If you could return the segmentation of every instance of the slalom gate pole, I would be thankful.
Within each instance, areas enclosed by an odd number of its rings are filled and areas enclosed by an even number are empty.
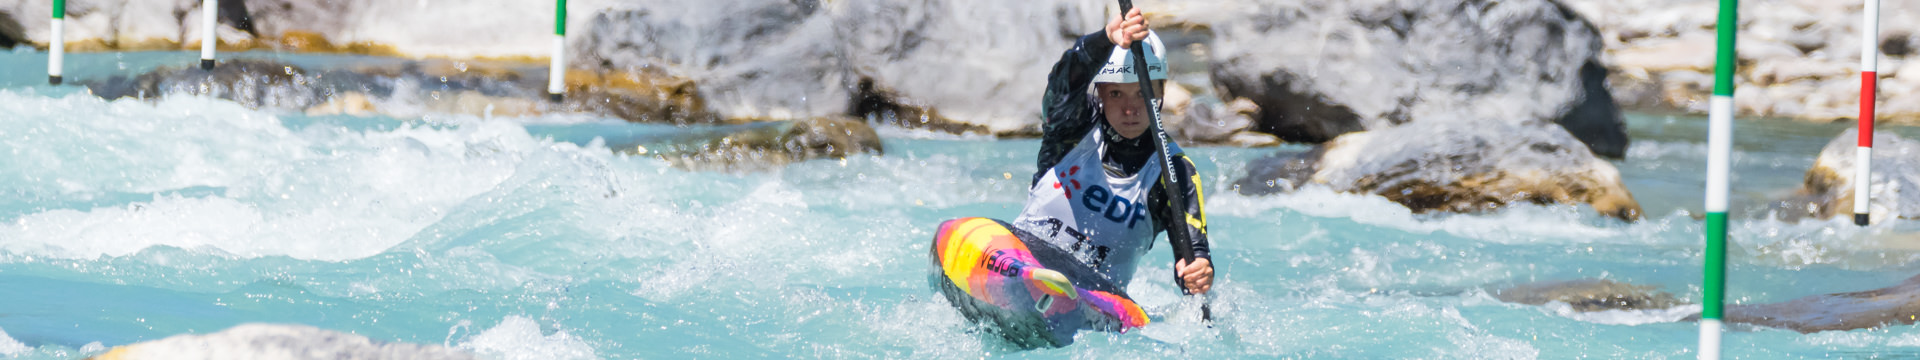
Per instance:
[[[60,85],[63,81],[62,77],[64,56],[64,26],[65,0],[53,0],[51,20],[51,36],[48,43],[49,48],[48,69],[48,80],[50,85]]]
[[[549,90],[549,98],[551,102],[561,102],[564,93],[565,61],[565,53],[566,0],[557,0],[556,7],[556,13],[552,49]]]
[[[203,9],[201,58],[200,67],[204,70],[212,70],[215,64],[215,56],[217,40],[216,28],[218,11],[218,0],[203,0],[202,8]]]
[[[1721,0],[1717,25],[1717,44],[1714,87],[1711,99],[1705,204],[1706,216],[1702,309],[1700,324],[1700,338],[1699,360],[1716,360],[1720,358],[1726,261],[1727,215],[1729,188],[1729,177],[1734,111],[1733,100],[1736,59],[1735,42],[1739,25],[1737,12],[1738,0]]]
[[[1856,168],[1854,191],[1853,221],[1857,226],[1865,226],[1869,224],[1871,158],[1877,86],[1878,27],[1880,0],[1864,0],[1863,16],[1859,111],[1858,126],[1858,144],[1855,164]]]

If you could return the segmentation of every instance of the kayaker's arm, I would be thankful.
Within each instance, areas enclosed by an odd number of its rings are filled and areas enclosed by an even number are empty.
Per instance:
[[[1079,37],[1074,46],[1064,52],[1049,74],[1047,90],[1043,99],[1042,145],[1038,155],[1036,172],[1032,180],[1035,184],[1049,168],[1055,165],[1096,125],[1095,110],[1089,99],[1088,90],[1093,78],[1112,53],[1114,46],[1104,30]]]
[[[1211,260],[1206,218],[1204,212],[1204,202],[1200,179],[1191,160],[1183,154],[1176,154],[1173,159],[1176,165],[1175,174],[1167,174],[1182,180],[1177,182],[1176,190],[1184,193],[1185,204],[1170,204],[1164,186],[1157,187],[1149,193],[1149,201],[1154,212],[1157,225],[1167,232],[1170,245],[1185,242],[1189,244],[1196,262],[1204,258],[1209,266],[1207,277],[1211,277]],[[1203,287],[1195,292],[1202,293],[1207,289]]]

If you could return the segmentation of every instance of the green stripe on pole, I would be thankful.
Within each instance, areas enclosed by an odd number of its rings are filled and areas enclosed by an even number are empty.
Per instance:
[[[565,35],[565,27],[567,15],[566,4],[566,0],[557,0],[555,30],[554,34],[559,35]]]
[[[1734,91],[1734,72],[1736,60],[1735,44],[1736,33],[1739,26],[1737,12],[1738,0],[1721,0],[1717,25],[1717,58],[1715,70],[1716,80],[1712,95],[1732,96]]]
[[[53,4],[52,13],[52,18],[57,19],[63,19],[65,11],[65,0],[54,0]]]
[[[1725,280],[1726,232],[1727,214],[1723,212],[1707,213],[1706,221],[1707,239],[1705,258],[1705,287],[1701,301],[1703,305],[1702,318],[1709,319],[1721,319],[1723,314],[1724,284]]]

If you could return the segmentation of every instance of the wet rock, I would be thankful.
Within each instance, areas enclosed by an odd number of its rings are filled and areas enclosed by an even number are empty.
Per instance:
[[[1914,277],[1894,286],[1866,291],[1808,296],[1780,303],[1749,305],[1729,305],[1724,308],[1723,321],[1731,323],[1741,323],[1787,329],[1805,333],[1833,330],[1848,330],[1914,324],[1920,316],[1920,277]]]
[[[1755,325],[1786,329],[1804,333],[1834,330],[1850,330],[1914,324],[1920,316],[1920,275],[1893,286],[1865,291],[1808,296],[1784,302],[1767,304],[1727,304],[1721,320],[1728,323]],[[1646,285],[1637,285],[1601,279],[1582,279],[1566,281],[1551,281],[1516,285],[1492,291],[1500,301],[1532,305],[1540,305],[1553,301],[1567,302],[1577,311],[1634,310],[1665,309],[1684,305],[1671,294]],[[1686,321],[1698,321],[1700,316],[1696,314],[1682,319]]]
[[[1671,294],[1660,290],[1653,286],[1628,284],[1606,279],[1579,279],[1563,281],[1552,281],[1522,284],[1491,290],[1494,297],[1502,301],[1530,305],[1541,305],[1556,301],[1569,304],[1573,310],[1583,312],[1614,310],[1641,310],[1670,308],[1684,304]]]
[[[792,163],[816,159],[836,159],[863,153],[880,154],[884,151],[878,134],[863,121],[849,118],[811,118],[764,126],[757,126],[741,131],[722,135],[717,138],[693,143],[652,149],[627,145],[609,145],[616,149],[665,159],[680,168],[698,171],[752,172],[773,169]]]
[[[1512,124],[1496,121],[1429,121],[1342,135],[1305,153],[1260,159],[1249,164],[1249,174],[1233,185],[1241,194],[1256,195],[1290,191],[1304,185],[1325,186],[1339,192],[1376,194],[1406,206],[1418,213],[1435,212],[1476,213],[1494,210],[1513,203],[1559,204],[1586,204],[1602,214],[1624,220],[1637,220],[1642,210],[1621,181],[1617,168],[1593,155],[1561,127],[1544,124]]]
[[[1791,198],[1779,202],[1774,207],[1777,216],[1788,221],[1805,217],[1827,219],[1838,217],[1851,218],[1854,207],[1855,184],[1858,134],[1856,129],[1847,129],[1822,149],[1813,166],[1807,171],[1802,188]],[[1869,192],[1872,200],[1869,205],[1870,221],[1876,224],[1891,218],[1920,219],[1920,143],[1888,132],[1875,132]]]
[[[372,340],[364,336],[299,325],[265,324],[242,324],[216,333],[201,335],[179,335],[112,348],[107,352],[88,359],[95,360],[184,359],[270,359],[277,360],[366,359],[475,359],[472,354],[443,346],[400,343],[389,343]]]
[[[1289,141],[1321,142],[1350,132],[1381,129],[1408,123],[1454,119],[1491,119],[1514,124],[1537,121],[1563,124],[1596,155],[1623,157],[1627,143],[1624,126],[1605,84],[1607,69],[1601,59],[1603,41],[1590,23],[1553,0],[1491,1],[1468,0],[1418,1],[1265,2],[1245,0],[1217,0],[1175,7],[1168,16],[1177,26],[1208,28],[1214,41],[1209,48],[1212,79],[1222,99],[1245,97],[1259,105],[1256,128]]]

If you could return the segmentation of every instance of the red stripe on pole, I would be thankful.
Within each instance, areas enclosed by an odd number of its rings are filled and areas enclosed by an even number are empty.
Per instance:
[[[1859,124],[1859,132],[1858,147],[1872,147],[1875,98],[1876,100],[1876,73],[1871,71],[1862,71],[1861,76],[1861,90]]]

